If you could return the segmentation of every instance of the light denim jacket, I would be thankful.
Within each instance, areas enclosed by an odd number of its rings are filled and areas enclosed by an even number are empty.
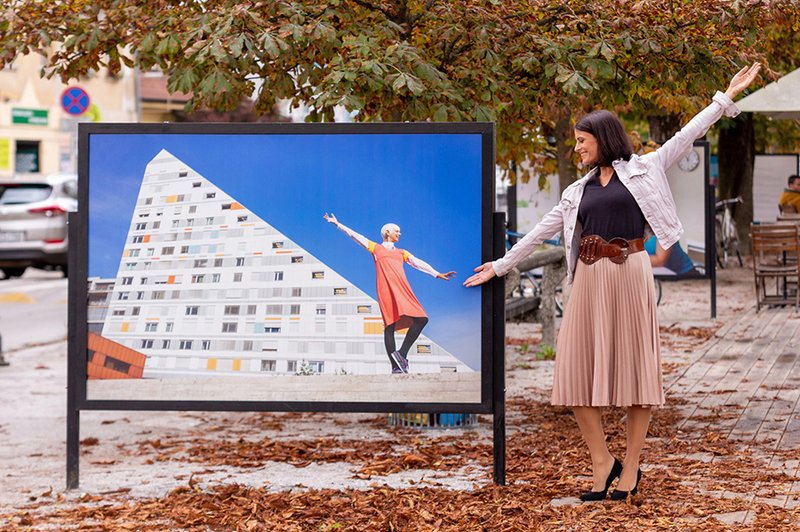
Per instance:
[[[629,161],[616,160],[612,164],[621,182],[633,196],[643,213],[649,227],[663,248],[668,249],[680,239],[683,229],[677,215],[675,204],[665,172],[690,150],[695,140],[703,136],[713,124],[723,116],[734,117],[740,113],[730,98],[720,91],[714,95],[712,103],[691,119],[682,129],[655,151],[641,156],[634,154]],[[568,283],[572,282],[578,258],[582,228],[578,220],[578,209],[586,183],[597,172],[596,168],[564,190],[559,203],[543,217],[541,221],[501,258],[492,263],[493,270],[499,276],[505,275],[517,264],[532,253],[544,240],[553,237],[563,230],[568,268]]]

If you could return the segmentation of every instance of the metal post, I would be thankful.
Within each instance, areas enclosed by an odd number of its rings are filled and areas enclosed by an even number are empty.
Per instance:
[[[0,334],[0,366],[7,366],[10,364],[4,358],[3,354],[2,345],[2,337]]]
[[[493,380],[492,384],[493,432],[494,483],[501,486],[506,484],[505,471],[506,460],[505,394],[505,317],[504,278],[496,278],[491,281],[492,315],[492,354]],[[498,258],[504,254],[505,226],[504,214],[500,212],[493,215],[493,229],[492,258]]]

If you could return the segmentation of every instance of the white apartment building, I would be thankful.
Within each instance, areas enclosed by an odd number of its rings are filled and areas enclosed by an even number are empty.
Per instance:
[[[388,374],[392,370],[383,343],[383,324],[377,302],[212,183],[163,149],[146,167],[117,274],[108,301],[101,335],[147,355],[143,378],[209,375],[292,374],[310,369],[319,374]],[[427,337],[421,335],[409,353],[410,373],[474,372]],[[109,290],[110,283],[94,281],[98,289]],[[98,304],[107,298],[97,293]],[[402,342],[402,335],[397,336],[398,347]]]

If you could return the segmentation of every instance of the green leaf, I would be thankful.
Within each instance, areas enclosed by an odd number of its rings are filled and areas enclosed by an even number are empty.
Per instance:
[[[448,117],[446,105],[442,104],[437,104],[435,107],[433,117],[434,121],[439,122],[446,122]]]

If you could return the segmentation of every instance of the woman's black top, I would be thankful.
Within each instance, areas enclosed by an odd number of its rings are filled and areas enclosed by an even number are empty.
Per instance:
[[[581,236],[597,235],[608,241],[615,237],[619,237],[630,240],[643,237],[646,223],[644,215],[632,195],[621,182],[615,172],[608,184],[604,188],[599,181],[599,174],[590,179],[586,184],[582,198],[579,206],[578,219],[582,226]]]

